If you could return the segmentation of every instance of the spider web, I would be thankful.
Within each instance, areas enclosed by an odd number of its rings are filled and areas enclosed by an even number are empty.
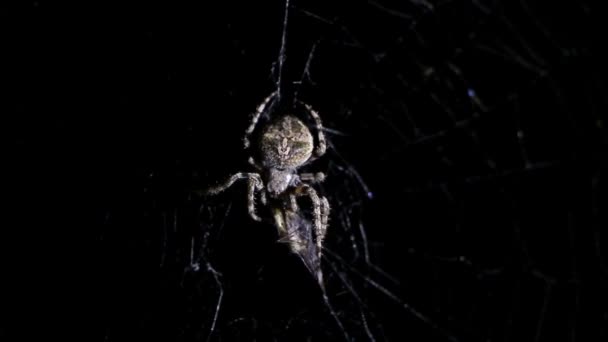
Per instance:
[[[595,16],[586,3],[562,5],[538,2],[456,1],[339,1],[334,3],[294,1],[213,7],[213,23],[200,23],[201,8],[176,6],[167,13],[184,21],[175,27],[150,25],[148,48],[170,47],[174,53],[165,60],[169,83],[166,108],[193,114],[184,119],[152,122],[145,168],[144,229],[137,234],[135,248],[143,251],[137,259],[147,265],[144,278],[154,276],[160,287],[139,298],[152,303],[129,311],[140,321],[138,331],[172,340],[319,340],[336,339],[382,341],[420,340],[429,341],[585,341],[606,339],[606,275],[605,234],[600,228],[601,177],[597,167],[603,158],[589,147],[598,145],[605,110],[604,67],[594,53]],[[202,188],[234,172],[247,170],[247,157],[240,144],[249,113],[273,89],[311,104],[322,115],[330,145],[327,155],[302,171],[324,171],[328,177],[320,192],[329,198],[332,209],[324,257],[325,291],[320,289],[301,262],[279,243],[272,224],[251,222],[246,213],[244,185],[238,185],[218,198],[202,199],[191,194],[193,189]],[[111,320],[105,334],[107,340],[121,339],[125,333]],[[213,89],[192,85],[208,79]]]

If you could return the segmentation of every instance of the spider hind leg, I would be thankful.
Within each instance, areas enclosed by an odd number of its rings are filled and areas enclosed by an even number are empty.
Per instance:
[[[297,102],[304,106],[308,113],[313,119],[315,123],[317,134],[317,138],[318,140],[317,145],[313,153],[314,160],[315,159],[319,158],[325,154],[327,146],[325,136],[323,132],[323,128],[322,121],[318,113],[309,105],[303,102],[299,101]]]
[[[250,147],[250,137],[254,131],[261,116],[265,112],[267,107],[277,94],[276,90],[268,96],[263,100],[261,104],[259,104],[251,119],[250,124],[246,130],[245,135],[243,139],[244,147],[246,149]]]

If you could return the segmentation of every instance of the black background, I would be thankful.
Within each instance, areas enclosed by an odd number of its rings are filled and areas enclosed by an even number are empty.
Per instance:
[[[287,29],[283,85],[286,97],[294,94],[321,112],[332,147],[326,156],[309,168],[326,172],[329,180],[320,188],[333,205],[327,248],[346,261],[328,257],[325,268],[329,299],[344,328],[337,326],[316,285],[300,262],[278,243],[272,225],[253,223],[247,216],[243,184],[211,200],[193,193],[248,167],[240,141],[254,107],[276,87],[285,3],[280,1],[54,3],[41,1],[1,6],[2,68],[2,135],[6,140],[4,193],[8,198],[6,219],[2,225],[2,340],[27,340],[30,335],[87,341],[315,340],[342,339],[345,333],[354,340],[427,341],[599,341],[607,339],[606,251],[605,215],[600,204],[606,192],[602,175],[606,97],[601,15],[592,4],[543,1],[447,1],[433,2],[292,1]],[[364,227],[371,263],[364,257],[364,238],[359,227]],[[387,272],[395,282],[373,270],[371,262]],[[220,311],[212,324],[221,292]]]

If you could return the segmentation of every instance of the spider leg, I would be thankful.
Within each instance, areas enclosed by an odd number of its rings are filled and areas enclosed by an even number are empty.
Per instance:
[[[261,221],[261,218],[256,214],[255,209],[255,192],[258,191],[263,190],[263,183],[259,174],[255,173],[237,173],[232,176],[225,182],[217,186],[207,189],[206,194],[211,195],[215,195],[220,193],[224,191],[234,184],[237,180],[244,179],[248,179],[248,210],[249,214],[253,219],[257,221]],[[265,196],[262,192],[262,202],[265,202]]]
[[[254,167],[254,168],[260,172],[264,169],[263,168],[253,157],[251,157],[248,159],[248,163]],[[267,204],[267,200],[266,193],[265,191],[260,191],[260,199],[262,204],[265,205]]]
[[[325,175],[325,174],[321,172],[316,172],[318,173],[303,173],[299,175],[300,179],[301,180],[306,182],[315,183],[320,183],[324,181],[326,176]]]
[[[247,149],[250,145],[250,139],[249,141],[250,136],[253,132],[261,115],[265,111],[267,106],[274,97],[276,96],[277,92],[275,91],[265,98],[262,102],[257,108],[251,120],[249,127],[247,128],[245,136],[243,140],[244,144],[244,148]]]
[[[317,244],[320,248],[326,229],[327,219],[329,212],[329,206],[326,199],[324,197],[320,198],[317,193],[316,190],[308,185],[303,185],[296,190],[304,192],[299,195],[307,195],[311,199],[313,206],[314,226],[317,238]]]
[[[257,191],[262,190],[262,184],[259,179],[249,178],[248,181],[248,212],[251,218],[256,221],[261,221],[261,218],[256,214],[255,207],[255,193],[257,189]]]
[[[225,182],[214,187],[208,188],[205,192],[205,194],[210,195],[215,195],[220,193],[224,191],[234,184],[237,180],[255,178],[261,185],[261,178],[259,174],[255,173],[244,173],[240,172],[233,175]]]
[[[318,240],[317,240],[319,251],[320,251],[322,247],[322,243],[325,236],[328,224],[329,215],[330,209],[329,203],[326,197],[321,197],[321,217],[322,223],[321,225],[323,230],[322,231],[318,233]]]
[[[305,107],[308,112],[312,117],[314,119],[318,136],[318,144],[315,149],[313,153],[314,160],[318,158],[325,154],[326,150],[326,142],[325,137],[323,131],[323,127],[321,119],[318,113],[309,105],[303,102],[297,101]]]

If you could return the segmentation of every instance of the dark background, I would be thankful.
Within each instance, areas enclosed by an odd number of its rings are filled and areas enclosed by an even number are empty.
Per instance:
[[[608,333],[605,212],[600,204],[606,193],[601,169],[605,164],[606,56],[601,54],[603,16],[591,2],[515,1],[291,1],[282,75],[285,98],[296,96],[321,112],[331,144],[328,154],[307,169],[326,172],[329,180],[320,188],[333,206],[324,267],[329,301],[342,326],[338,326],[318,287],[297,258],[279,243],[272,224],[252,222],[246,214],[245,186],[241,184],[210,200],[194,193],[235,172],[249,170],[240,141],[254,107],[276,88],[285,3],[281,1],[54,2],[40,1],[0,6],[2,66],[2,126],[6,213],[0,234],[2,277],[0,336],[4,342],[28,340],[32,335],[84,341],[331,340],[446,341],[605,341]]]

